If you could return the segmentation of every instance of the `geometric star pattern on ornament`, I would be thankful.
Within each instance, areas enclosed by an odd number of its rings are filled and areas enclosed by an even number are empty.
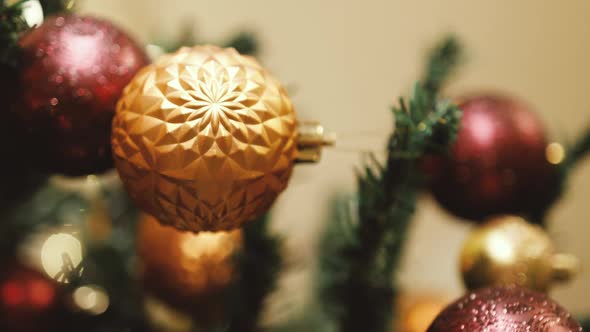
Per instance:
[[[141,70],[126,88],[118,104],[113,124],[112,144],[116,166],[129,193],[139,206],[162,222],[183,230],[200,231],[230,230],[265,213],[275,199],[286,187],[297,153],[297,122],[293,106],[282,85],[267,72],[254,58],[241,55],[233,49],[223,49],[213,46],[198,46],[191,48],[183,48],[175,53],[162,56],[154,63]]]

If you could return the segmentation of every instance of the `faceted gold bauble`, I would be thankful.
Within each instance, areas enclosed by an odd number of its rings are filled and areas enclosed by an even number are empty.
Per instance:
[[[242,246],[242,230],[237,230],[226,232],[201,232],[196,234],[191,232],[182,232],[168,226],[164,226],[151,216],[144,215],[139,226],[138,239],[138,254],[141,261],[141,274],[145,289],[160,300],[179,310],[193,314],[216,315],[223,311],[223,294],[231,284],[235,276],[235,256]]]
[[[556,254],[554,246],[548,235],[539,227],[528,223],[521,218],[512,216],[504,216],[489,221],[477,229],[469,236],[462,249],[460,266],[465,285],[471,290],[489,286],[520,286],[542,291],[548,290],[554,282],[569,280],[575,273],[577,269],[577,260],[572,256],[561,254]]]
[[[143,210],[156,217],[160,222],[171,225],[181,230],[212,231],[234,229],[266,212],[275,199],[287,186],[297,154],[297,122],[293,106],[282,85],[267,72],[254,58],[241,55],[233,49],[223,49],[212,46],[199,46],[191,48],[183,48],[175,53],[162,56],[152,64],[141,70],[126,88],[118,104],[113,124],[112,144],[116,166],[129,194]]]

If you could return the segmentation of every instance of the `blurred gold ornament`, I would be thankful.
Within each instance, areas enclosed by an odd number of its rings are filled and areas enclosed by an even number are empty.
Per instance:
[[[116,167],[131,196],[141,208],[162,222],[182,230],[201,231],[213,231],[234,229],[266,212],[278,195],[286,188],[295,161],[316,161],[319,157],[319,147],[333,143],[324,136],[322,127],[316,124],[304,126],[304,134],[298,135],[298,124],[292,103],[282,85],[275,79],[252,57],[241,55],[233,49],[224,49],[212,46],[197,46],[161,56],[152,64],[141,70],[126,88],[118,104],[113,124],[112,142]]]
[[[401,296],[398,300],[398,304],[399,312],[397,316],[399,317],[399,327],[395,326],[394,331],[411,332],[425,332],[427,329],[437,316],[446,306],[450,301],[446,298],[442,296],[422,295],[424,296]]]
[[[229,232],[205,232],[195,233],[179,231],[171,227],[162,225],[153,217],[144,214],[140,225],[138,239],[138,253],[142,263],[142,269],[141,273],[145,289],[159,300],[181,311],[190,312],[192,316],[196,316],[203,320],[214,320],[223,314],[225,303],[223,294],[233,282],[235,275],[235,268],[234,264],[235,256],[242,245],[242,230],[236,230]]]
[[[563,254],[556,254],[554,246],[548,235],[539,227],[528,223],[521,218],[512,216],[504,216],[489,221],[474,231],[468,238],[461,252],[460,265],[464,283],[468,289],[472,290],[489,286],[507,286],[516,285],[546,292],[555,282],[566,281],[572,278],[577,271],[578,262],[575,257]]]

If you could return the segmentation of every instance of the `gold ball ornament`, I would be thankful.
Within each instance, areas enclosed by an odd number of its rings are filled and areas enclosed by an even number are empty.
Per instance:
[[[223,314],[225,305],[224,298],[224,293],[234,281],[236,275],[235,266],[235,256],[241,248],[243,240],[241,230],[235,230],[228,232],[201,232],[196,234],[191,232],[182,232],[168,226],[164,226],[151,216],[144,215],[140,223],[137,243],[139,256],[141,263],[141,278],[147,292],[159,300],[182,312],[188,313],[203,320],[214,321]]]
[[[241,55],[233,49],[224,49],[213,46],[197,46],[161,56],[152,64],[141,70],[126,88],[118,104],[113,124],[112,142],[116,167],[131,196],[144,211],[154,216],[161,222],[175,227],[180,230],[201,231],[232,230],[265,213],[279,194],[286,188],[295,160],[317,160],[319,146],[327,144],[320,126],[312,126],[316,141],[299,135],[297,118],[291,101],[282,85],[275,79],[252,57]]]
[[[446,306],[449,302],[448,297],[437,295],[425,295],[420,296],[404,295],[399,298],[397,302],[398,312],[396,317],[398,317],[397,324],[394,324],[392,331],[413,332],[425,332],[436,317]]]
[[[565,254],[557,254],[552,241],[542,228],[531,224],[519,217],[511,216],[504,216],[492,219],[476,229],[467,239],[461,252],[460,266],[465,286],[470,290],[491,286],[519,286],[541,291],[548,291],[554,283],[571,279],[577,271],[578,262],[576,258]]]

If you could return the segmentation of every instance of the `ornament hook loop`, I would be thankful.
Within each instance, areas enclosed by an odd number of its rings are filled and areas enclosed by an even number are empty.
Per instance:
[[[334,133],[326,133],[324,127],[317,122],[312,121],[299,122],[297,143],[298,145],[298,153],[296,158],[296,162],[301,163],[313,163],[318,162],[321,158],[322,148],[325,146],[331,146],[335,144],[336,136]]]

